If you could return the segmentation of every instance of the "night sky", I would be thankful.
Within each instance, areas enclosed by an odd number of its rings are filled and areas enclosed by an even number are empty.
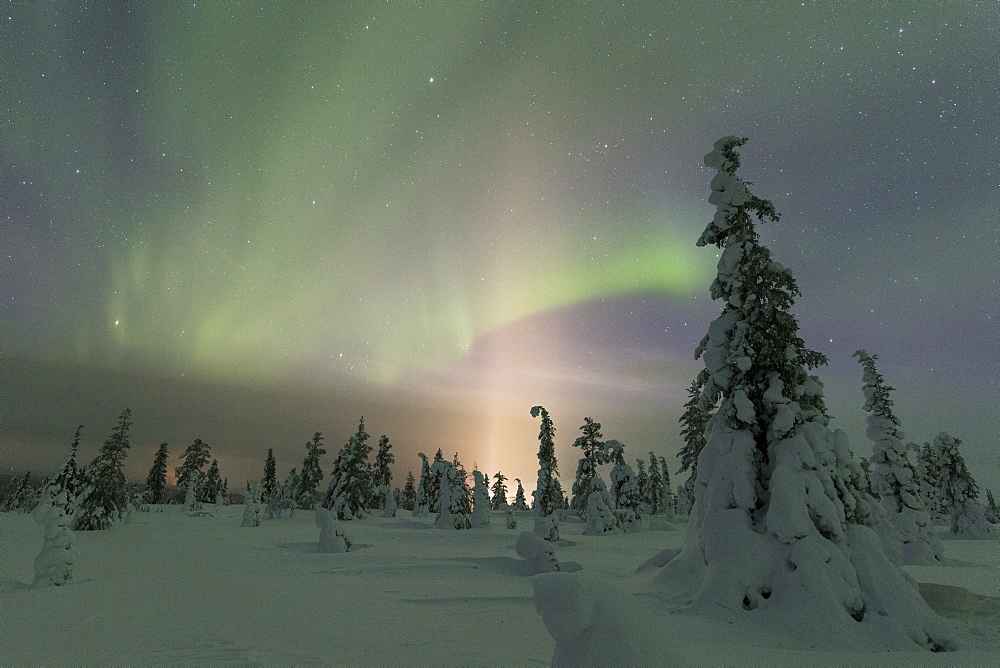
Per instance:
[[[46,473],[62,459],[77,424],[86,424],[80,458],[89,461],[126,405],[135,412],[129,474],[143,479],[159,442],[168,440],[174,460],[197,437],[209,443],[233,489],[260,475],[267,447],[275,448],[281,477],[301,462],[313,431],[327,438],[326,472],[363,415],[374,440],[385,432],[395,446],[397,481],[435,449],[534,485],[538,426],[528,410],[539,403],[552,413],[563,480],[571,481],[577,455],[570,445],[587,415],[604,424],[604,437],[621,439],[631,460],[653,450],[674,462],[685,389],[701,366],[692,352],[721,306],[708,298],[717,252],[694,244],[715,209],[706,203],[712,172],[701,165],[716,138],[748,135],[740,175],[784,215],[759,231],[777,259],[792,269],[803,293],[795,308],[806,344],[831,357],[822,377],[835,426],[848,430],[856,455],[866,454],[858,347],[877,355],[908,439],[923,443],[944,429],[964,441],[968,463],[982,485],[1000,487],[997,414],[1000,401],[997,54],[1000,7],[996,2],[818,3],[189,2],[91,3],[5,2],[0,23],[0,466]]]

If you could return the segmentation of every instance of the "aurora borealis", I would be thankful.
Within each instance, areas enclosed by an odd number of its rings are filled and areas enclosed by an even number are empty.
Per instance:
[[[653,449],[672,458],[685,387],[699,367],[691,353],[719,307],[707,298],[716,254],[693,244],[712,213],[702,157],[720,135],[747,134],[742,175],[784,215],[761,236],[800,281],[798,312],[806,343],[831,357],[824,371],[832,412],[864,452],[859,369],[849,355],[861,346],[878,355],[909,438],[922,442],[943,429],[964,440],[982,481],[996,486],[997,333],[996,56],[998,8],[992,3],[790,4],[729,3],[209,2],[11,3],[0,17],[0,226],[4,389],[0,402],[0,465],[43,468],[59,461],[78,422],[96,448],[125,404],[135,411],[134,474],[143,474],[159,441],[170,441],[175,456],[196,437],[206,440],[232,480],[258,475],[267,447],[274,447],[282,470],[298,465],[311,432],[323,431],[330,451],[345,441],[362,413],[372,432],[388,434],[397,447],[397,476],[414,467],[416,449],[457,451],[464,463],[531,479],[537,429],[527,410],[540,402],[552,412],[562,458],[588,414],[638,457]]]

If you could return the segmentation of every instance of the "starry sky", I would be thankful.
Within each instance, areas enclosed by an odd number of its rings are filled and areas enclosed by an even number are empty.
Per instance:
[[[968,462],[982,485],[1000,487],[997,433],[1000,363],[998,334],[997,51],[1000,5],[986,2],[829,3],[195,2],[43,2],[5,3],[0,20],[0,467],[45,472],[61,460],[77,423],[86,424],[80,458],[91,458],[126,405],[135,412],[129,474],[143,479],[159,442],[168,441],[175,458],[196,437],[208,442],[230,482],[259,477],[267,447],[274,447],[281,475],[300,464],[313,431],[327,437],[326,470],[363,415],[373,439],[385,432],[395,445],[397,481],[418,463],[416,451],[457,453],[464,464],[534,482],[538,426],[528,410],[541,403],[553,416],[563,479],[570,481],[577,456],[570,446],[588,415],[635,458],[652,450],[674,461],[685,389],[700,367],[692,352],[721,307],[707,296],[718,254],[694,243],[713,213],[703,156],[721,135],[748,135],[740,175],[784,217],[761,228],[762,241],[794,272],[803,294],[795,309],[807,345],[831,357],[822,377],[835,426],[848,430],[856,455],[866,455],[857,347],[877,355],[907,437],[923,444],[943,429],[964,440]]]

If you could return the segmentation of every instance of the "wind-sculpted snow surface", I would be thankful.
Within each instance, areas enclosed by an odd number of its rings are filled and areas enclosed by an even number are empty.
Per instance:
[[[770,623],[766,609],[725,611],[725,617],[692,614],[681,605],[645,594],[685,540],[683,531],[644,532],[606,537],[581,535],[586,524],[569,516],[561,525],[564,540],[554,547],[562,570],[538,575],[514,552],[518,533],[508,530],[498,513],[488,527],[467,531],[435,531],[432,517],[413,518],[406,509],[389,519],[375,513],[347,524],[358,548],[339,554],[317,554],[317,529],[313,512],[264,522],[252,531],[240,528],[242,505],[211,508],[213,515],[194,519],[178,504],[157,506],[102,534],[77,533],[73,579],[64,586],[33,588],[34,562],[41,545],[40,528],[28,514],[0,512],[0,666],[127,665],[221,666],[358,665],[547,665],[566,638],[581,637],[573,616],[611,626],[585,630],[578,651],[591,646],[590,661],[610,665],[664,665],[668,664],[794,666],[835,665],[995,665],[1000,649],[1000,552],[992,541],[944,540],[947,565],[907,567],[935,608],[960,625],[968,639],[961,651],[936,656],[918,648],[887,653],[842,642],[829,634],[823,620],[802,615],[804,626]],[[585,577],[565,577],[576,561]],[[554,577],[546,586],[536,602],[536,584]]]

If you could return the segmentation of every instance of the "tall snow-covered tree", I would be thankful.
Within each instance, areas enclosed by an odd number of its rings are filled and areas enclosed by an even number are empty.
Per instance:
[[[39,505],[33,512],[34,518],[44,529],[42,549],[35,560],[35,577],[32,587],[61,586],[71,581],[73,569],[76,558],[70,526],[72,519],[65,513],[65,508],[71,505],[66,489],[50,485],[43,492]]]
[[[861,489],[861,474],[842,431],[831,431],[820,380],[806,371],[826,362],[824,355],[807,349],[790,310],[800,292],[790,270],[778,263],[761,243],[754,219],[778,221],[774,205],[753,195],[735,173],[740,164],[737,148],[746,140],[727,136],[704,158],[706,167],[717,169],[709,202],[718,209],[698,241],[698,246],[715,245],[721,249],[717,276],[711,287],[711,296],[725,304],[695,352],[706,364],[699,377],[701,409],[718,408],[706,427],[706,442],[698,458],[695,498],[686,541],[680,553],[665,565],[656,578],[664,593],[689,602],[689,608],[711,614],[759,610],[752,618],[795,627],[797,633],[817,634],[832,642],[876,647],[941,649],[955,647],[955,629],[927,606],[913,583],[885,550],[879,530],[886,527],[875,500]]]
[[[517,485],[513,507],[513,510],[518,511],[523,511],[529,509],[526,499],[525,492],[521,480],[518,478],[514,478]]]
[[[452,465],[457,475],[461,482],[462,493],[459,500],[463,507],[464,512],[471,515],[472,507],[472,489],[468,483],[468,479],[469,475],[464,468],[460,461],[456,452],[453,457]]]
[[[364,419],[362,415],[357,431],[341,449],[332,469],[325,507],[333,511],[338,520],[364,519],[367,515],[365,504],[370,496],[369,491],[368,455],[372,448],[367,443],[369,436],[365,430]]]
[[[210,446],[200,439],[196,439],[193,443],[187,447],[185,451],[180,458],[182,462],[181,466],[175,468],[176,484],[179,490],[188,490],[188,478],[195,472],[202,474],[203,467],[209,463],[210,457]],[[179,494],[175,501],[181,504],[184,500]]]
[[[505,484],[508,478],[498,471],[493,477],[494,481],[492,488],[491,510],[505,510],[508,504],[507,499],[508,490]]]
[[[273,453],[273,448],[268,448],[267,456],[264,463],[263,476],[261,481],[262,497],[266,502],[270,502],[271,499],[278,494],[279,490],[277,479],[276,466],[276,459]]]
[[[320,463],[320,458],[327,453],[322,446],[323,437],[321,432],[315,432],[311,440],[305,444],[307,451],[299,477],[299,487],[297,491],[297,508],[308,510],[315,508],[319,488],[324,476]]]
[[[936,458],[941,464],[941,487],[945,507],[951,520],[951,531],[966,539],[977,539],[990,538],[995,532],[986,517],[986,510],[978,500],[979,488],[968,469],[963,456],[959,450],[962,441],[942,431],[937,436],[932,445]]]
[[[572,498],[570,504],[571,508],[580,511],[582,517],[586,517],[590,494],[594,489],[594,481],[599,475],[596,467],[606,463],[604,444],[602,440],[601,425],[590,417],[584,417],[584,424],[579,429],[584,433],[574,441],[573,446],[580,448],[582,456],[579,461],[574,482],[572,486]]]
[[[558,471],[553,440],[555,429],[547,411],[541,406],[534,406],[531,410],[532,417],[541,417],[539,437],[539,449],[538,453],[539,467],[535,492],[535,534],[548,541],[555,542],[559,540],[558,519],[555,511],[561,507],[563,502],[561,490],[556,486]]]
[[[169,456],[168,443],[164,442],[160,444],[148,473],[146,481],[146,497],[149,503],[156,504],[161,502],[166,486],[166,481],[167,463]]]
[[[942,520],[950,516],[946,504],[944,490],[945,483],[943,469],[944,463],[940,458],[942,453],[937,451],[930,442],[925,442],[919,453],[917,464],[920,491],[922,499],[933,520]]]
[[[903,441],[904,435],[892,408],[893,403],[889,393],[895,388],[886,385],[875,364],[878,355],[870,355],[864,350],[858,350],[852,355],[859,359],[863,369],[863,394],[865,398],[863,409],[868,413],[866,435],[873,444],[869,481],[873,492],[879,499],[889,522],[895,530],[902,544],[902,558],[906,564],[926,565],[936,563],[943,558],[943,548],[932,532],[931,516],[926,509],[919,490],[919,477],[908,446]]]
[[[414,517],[425,517],[430,511],[433,494],[433,484],[434,476],[431,471],[430,465],[427,456],[422,452],[417,454],[421,460],[421,471],[419,481],[416,490],[412,515]]]
[[[391,451],[392,447],[387,436],[383,434],[379,440],[374,465],[372,469],[372,488],[376,490],[373,504],[373,508],[384,509],[387,499],[386,495],[391,492],[392,471],[389,466],[396,461]]]
[[[105,530],[123,517],[128,502],[126,479],[123,471],[124,461],[130,446],[129,431],[132,424],[130,409],[126,408],[120,415],[110,437],[103,445],[95,459],[87,468],[86,478],[87,482],[73,519],[73,528],[77,530]]]
[[[415,480],[412,471],[408,471],[405,480],[399,504],[398,504],[402,509],[413,511],[415,506],[416,496],[416,489]]]

